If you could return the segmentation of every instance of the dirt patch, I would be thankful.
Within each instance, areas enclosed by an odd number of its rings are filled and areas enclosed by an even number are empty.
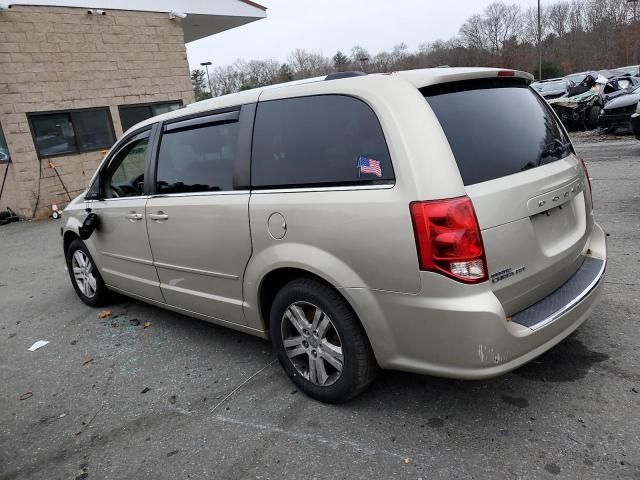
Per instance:
[[[571,141],[577,143],[599,143],[617,141],[627,141],[634,140],[635,137],[629,132],[626,134],[602,134],[597,130],[590,130],[592,131],[572,132],[570,134]]]

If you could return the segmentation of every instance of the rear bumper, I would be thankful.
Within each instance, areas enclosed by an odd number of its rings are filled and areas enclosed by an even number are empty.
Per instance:
[[[632,131],[636,138],[640,140],[640,114],[636,113],[631,116],[631,127]]]
[[[591,265],[598,264],[600,268],[584,273],[579,285],[571,284],[575,276],[546,299],[507,320],[499,301],[486,285],[467,286],[465,294],[456,294],[460,289],[445,285],[432,287],[434,278],[429,278],[430,294],[411,295],[362,289],[343,289],[344,293],[359,315],[369,336],[379,365],[384,368],[462,379],[482,379],[501,375],[530,361],[563,340],[589,317],[603,288],[603,277],[606,258],[606,239],[602,229],[595,224],[586,261]],[[526,311],[528,326],[513,321],[523,319]],[[538,309],[537,314],[530,309]]]

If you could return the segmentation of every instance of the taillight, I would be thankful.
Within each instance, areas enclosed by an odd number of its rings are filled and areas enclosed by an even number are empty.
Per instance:
[[[471,200],[467,196],[450,199],[433,201],[411,202],[410,207],[421,270],[439,272],[462,282],[471,283],[482,282],[488,280],[488,272],[480,229]]]
[[[582,158],[580,158],[580,163],[588,182],[591,202],[592,207],[593,209],[593,198],[591,180],[586,164]]]

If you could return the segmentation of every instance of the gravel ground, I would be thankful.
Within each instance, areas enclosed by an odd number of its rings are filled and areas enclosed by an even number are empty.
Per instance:
[[[0,479],[44,478],[49,479],[270,478],[275,479],[338,478],[640,478],[640,331],[638,327],[640,299],[640,143],[627,139],[576,144],[592,172],[597,219],[611,235],[605,292],[591,319],[566,341],[519,370],[490,381],[457,381],[385,371],[367,392],[342,406],[323,405],[306,398],[284,376],[267,342],[124,298],[110,307],[114,318],[101,320],[75,296],[63,267],[58,223],[51,221],[0,226]],[[27,350],[37,339],[51,342],[34,353]]]

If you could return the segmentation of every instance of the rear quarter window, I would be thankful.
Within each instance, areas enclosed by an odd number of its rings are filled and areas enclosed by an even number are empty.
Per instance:
[[[337,95],[322,95],[261,102],[257,108],[253,140],[251,178],[252,186],[256,188],[283,187],[359,185],[389,183],[394,179],[393,168],[381,126],[373,110],[362,101],[352,97]]]
[[[475,184],[510,175],[564,158],[571,153],[569,142],[546,103],[524,83],[505,79],[490,79],[488,80],[459,82],[428,87],[421,90],[439,120],[453,152],[465,185]]]

